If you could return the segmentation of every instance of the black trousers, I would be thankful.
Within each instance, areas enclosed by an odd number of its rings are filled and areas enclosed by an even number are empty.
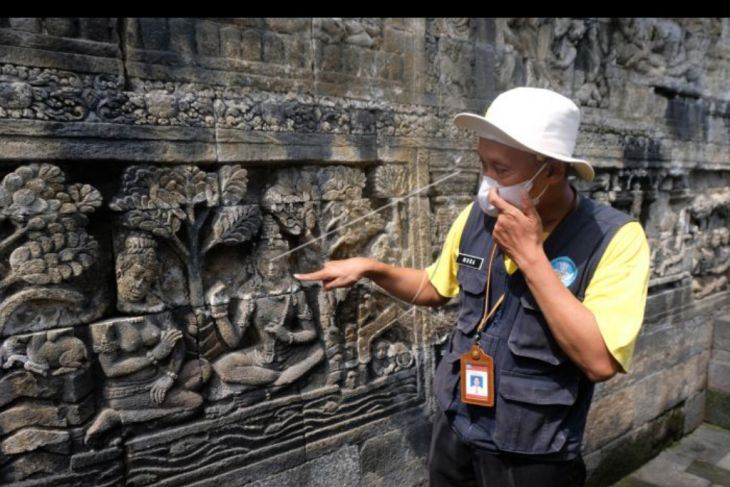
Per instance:
[[[586,469],[582,456],[566,461],[549,461],[532,459],[525,456],[492,453],[477,449],[464,444],[450,426],[445,414],[439,410],[434,423],[428,460],[430,487],[576,487],[585,485]]]

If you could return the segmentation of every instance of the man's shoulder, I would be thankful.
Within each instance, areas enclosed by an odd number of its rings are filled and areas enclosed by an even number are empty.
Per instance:
[[[597,282],[601,282],[607,277],[612,280],[610,276],[623,275],[632,270],[642,270],[641,282],[645,281],[650,271],[650,250],[647,237],[641,223],[636,220],[632,220],[618,228],[605,245],[605,249],[602,253],[589,287],[595,287]],[[628,282],[624,282],[628,290]]]
[[[466,219],[471,211],[474,205],[474,201],[472,201],[464,207],[459,214],[456,220],[461,219]]]
[[[646,257],[642,254],[648,254],[649,243],[643,226],[638,220],[632,219],[619,227],[610,239],[606,252],[610,255],[618,255],[623,254],[632,258]]]
[[[622,226],[629,222],[633,221],[638,222],[637,218],[626,212],[604,203],[600,203],[592,199],[588,198],[593,216],[596,220],[606,225],[612,225],[618,227]]]
[[[637,219],[633,218],[620,227],[617,232],[618,233],[620,232],[624,237],[634,239],[642,239],[646,240],[646,234],[643,226]]]

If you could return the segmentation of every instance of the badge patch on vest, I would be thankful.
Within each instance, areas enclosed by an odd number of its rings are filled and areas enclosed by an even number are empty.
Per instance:
[[[470,255],[466,254],[458,253],[456,260],[457,264],[458,264],[474,268],[475,269],[481,269],[482,264],[484,259],[483,258]]]
[[[576,265],[570,257],[566,256],[561,256],[551,260],[551,265],[558,275],[562,283],[567,287],[571,285],[576,279],[578,274]]]

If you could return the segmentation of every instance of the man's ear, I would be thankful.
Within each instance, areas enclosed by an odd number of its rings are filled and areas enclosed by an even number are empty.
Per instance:
[[[566,178],[567,166],[568,163],[551,158],[547,159],[548,164],[547,173],[547,177],[552,181],[559,181]]]

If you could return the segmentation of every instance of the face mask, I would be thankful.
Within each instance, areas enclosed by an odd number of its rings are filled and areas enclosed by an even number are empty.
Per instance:
[[[498,209],[491,204],[488,200],[489,191],[493,188],[497,188],[500,197],[517,207],[521,209],[520,194],[520,189],[523,188],[529,193],[535,178],[547,164],[546,161],[540,168],[529,180],[510,186],[500,186],[496,180],[484,175],[478,193],[478,201],[482,210],[488,215],[495,217],[498,213]],[[532,199],[533,204],[536,205],[547,188],[547,185],[540,194],[536,198]]]

